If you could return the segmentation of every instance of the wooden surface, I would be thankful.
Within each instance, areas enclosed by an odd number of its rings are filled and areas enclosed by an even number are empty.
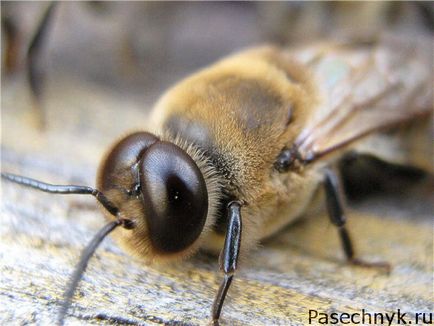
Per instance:
[[[231,288],[222,315],[221,325],[307,325],[309,309],[327,312],[395,312],[398,308],[409,313],[433,311],[433,207],[432,184],[425,182],[394,195],[385,194],[353,205],[348,209],[349,227],[361,257],[370,261],[387,261],[393,266],[392,272],[389,276],[379,270],[350,266],[344,263],[336,232],[322,212],[313,213],[264,244],[244,261]],[[46,97],[47,131],[41,132],[34,127],[29,95],[21,76],[2,85],[1,121],[2,131],[2,170],[17,173],[55,183],[73,183],[93,185],[98,162],[106,147],[123,132],[140,128],[146,123],[145,108],[151,105],[145,101],[137,101],[81,81],[62,79],[50,83]],[[66,283],[83,248],[104,222],[91,197],[49,195],[3,182],[1,191],[0,242],[0,324],[26,324],[49,325],[55,321]],[[221,278],[216,258],[201,254],[186,262],[160,269],[145,265],[123,252],[109,237],[91,261],[68,314],[65,324],[130,324],[134,325],[175,324],[209,325],[210,308]]]

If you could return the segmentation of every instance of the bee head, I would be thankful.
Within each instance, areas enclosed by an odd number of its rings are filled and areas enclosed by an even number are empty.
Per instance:
[[[171,142],[161,140],[152,134],[145,132],[138,132],[125,137],[115,144],[100,166],[97,180],[98,188],[118,207],[120,214],[133,220],[136,226],[133,230],[125,231],[121,240],[143,257],[168,256],[187,251],[196,242],[203,230],[208,216],[208,194],[207,185],[203,174],[193,158],[183,149]]]
[[[114,145],[100,165],[97,180],[97,189],[88,186],[68,185],[54,185],[26,177],[4,172],[0,173],[2,179],[46,192],[60,194],[81,194],[94,196],[104,209],[105,214],[111,221],[98,231],[84,250],[69,283],[59,315],[59,324],[62,324],[75,291],[90,259],[104,238],[115,230],[120,231],[113,233],[127,249],[148,261],[164,261],[182,258],[194,252],[199,245],[199,238],[204,237],[204,231],[214,222],[218,197],[218,186],[217,175],[198,150],[191,145],[177,145],[178,141],[164,141],[147,132],[136,132],[122,139]]]

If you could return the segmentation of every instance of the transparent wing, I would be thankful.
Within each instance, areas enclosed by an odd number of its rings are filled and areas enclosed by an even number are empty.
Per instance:
[[[420,116],[429,115],[433,107],[432,95],[433,89],[433,41],[424,37],[416,37],[410,40],[389,37],[372,46],[360,46],[356,49],[348,46],[332,46],[324,44],[295,52],[295,57],[311,67],[315,80],[319,86],[320,102],[318,109],[314,111],[306,126],[297,138],[295,144],[302,159],[310,161],[341,148],[375,131],[388,128]]]

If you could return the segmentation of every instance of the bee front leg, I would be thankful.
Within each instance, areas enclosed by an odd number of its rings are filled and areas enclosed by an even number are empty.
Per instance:
[[[390,265],[384,262],[374,263],[366,262],[355,257],[354,248],[350,235],[346,227],[346,217],[343,210],[343,201],[340,194],[340,185],[338,176],[331,169],[326,169],[324,181],[328,214],[331,222],[338,228],[339,235],[344,252],[347,260],[352,264],[367,267],[371,267],[384,269],[388,274],[390,271]]]
[[[228,223],[224,246],[220,255],[219,260],[220,269],[224,272],[224,278],[221,284],[212,306],[212,317],[215,324],[218,324],[218,322],[226,295],[232,281],[237,265],[241,242],[242,227],[241,210],[241,203],[238,201],[233,201],[228,204]]]

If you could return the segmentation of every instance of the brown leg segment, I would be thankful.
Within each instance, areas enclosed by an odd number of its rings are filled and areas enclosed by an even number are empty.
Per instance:
[[[50,22],[52,19],[54,9],[56,5],[56,2],[51,2],[48,6],[44,14],[30,43],[27,53],[27,76],[30,88],[33,98],[33,108],[35,112],[35,116],[37,125],[41,130],[45,129],[45,114],[41,105],[46,74],[45,68],[42,60],[43,50],[46,46]]]
[[[328,213],[330,220],[338,229],[341,242],[347,260],[352,264],[367,267],[371,267],[384,269],[388,274],[390,271],[390,265],[384,262],[374,263],[366,262],[355,257],[354,247],[349,233],[346,227],[346,217],[343,210],[342,200],[339,193],[340,186],[338,177],[333,171],[328,169],[325,174],[324,183]]]
[[[215,298],[212,309],[212,317],[214,324],[218,324],[218,322],[226,295],[231,283],[237,267],[238,258],[240,249],[242,228],[241,211],[241,203],[237,201],[231,201],[228,206],[228,224],[224,246],[219,259],[220,268],[224,273],[224,279],[221,284],[218,292]]]

